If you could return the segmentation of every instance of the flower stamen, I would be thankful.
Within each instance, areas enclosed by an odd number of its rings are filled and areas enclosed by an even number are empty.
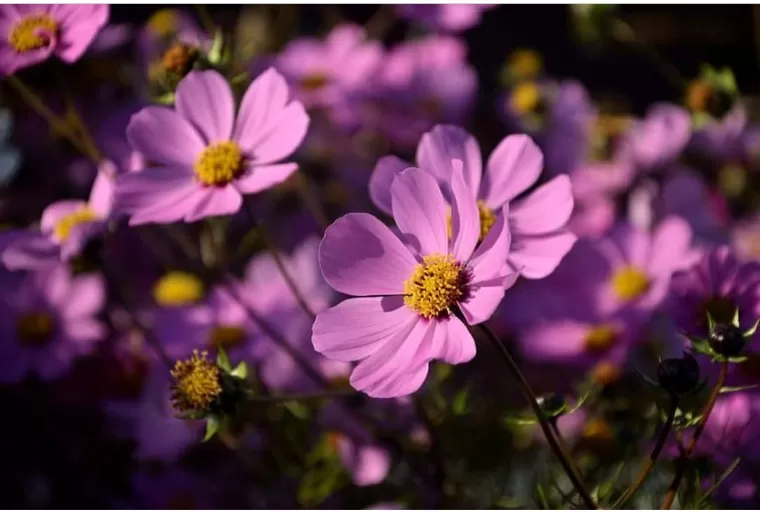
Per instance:
[[[171,373],[173,381],[171,385],[171,400],[174,410],[181,414],[197,411],[206,410],[221,393],[220,374],[219,368],[208,360],[206,351],[199,353],[196,349],[188,360],[176,362],[175,366]]]
[[[633,266],[624,266],[615,272],[612,279],[612,287],[615,294],[621,301],[629,301],[637,298],[644,294],[649,289],[650,281],[645,272],[638,268]]]
[[[23,53],[39,49],[48,45],[58,30],[58,25],[55,19],[46,14],[39,13],[25,16],[14,24],[9,33],[8,38],[9,43],[17,53]]]
[[[232,141],[226,141],[213,144],[207,147],[202,153],[195,165],[195,173],[198,180],[203,184],[207,186],[224,186],[236,179],[243,171],[243,157],[242,152],[238,144]]]
[[[412,275],[404,284],[404,301],[406,305],[423,317],[428,319],[446,317],[450,315],[455,304],[466,296],[468,275],[465,269],[449,255],[436,254],[423,257],[423,262],[416,267]]]
[[[100,217],[90,208],[85,206],[77,210],[62,217],[55,225],[53,234],[55,239],[59,241],[64,241],[69,237],[73,228],[79,225],[89,223],[96,221]]]

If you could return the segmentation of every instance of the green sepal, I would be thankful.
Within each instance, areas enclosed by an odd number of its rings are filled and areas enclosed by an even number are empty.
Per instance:
[[[708,340],[706,339],[688,336],[686,337],[691,341],[693,349],[697,352],[704,355],[713,356],[714,352],[711,347]]]
[[[707,313],[706,314],[708,326],[708,332],[712,332],[715,326],[715,322],[709,310],[705,312]]]
[[[216,30],[215,32],[213,41],[210,49],[206,56],[209,63],[215,66],[218,66],[222,64],[225,56],[225,46],[223,34],[221,30]]]
[[[712,358],[712,362],[721,363],[727,362],[730,363],[741,363],[747,361],[748,357],[743,355],[737,356],[726,357],[718,354],[713,354]]]
[[[283,402],[283,406],[292,414],[297,418],[302,420],[307,419],[309,415],[309,411],[307,407],[300,402],[296,400],[289,400]]]
[[[220,429],[221,425],[221,418],[216,415],[209,415],[206,420],[205,434],[202,442],[206,442],[216,435]]]
[[[721,394],[725,393],[729,393],[742,391],[754,389],[760,387],[760,384],[753,384],[755,385],[735,386],[723,386],[720,391]]]
[[[232,376],[242,380],[246,380],[248,376],[248,369],[246,361],[241,361],[230,373]]]
[[[510,416],[505,416],[504,420],[505,424],[509,426],[521,426],[534,425],[538,423],[537,417],[533,416]]]
[[[223,347],[218,347],[218,351],[216,360],[217,366],[227,373],[231,373],[231,363],[227,354]]]
[[[191,411],[183,413],[177,414],[176,417],[183,420],[200,420],[206,417],[207,413],[205,411],[195,410],[196,411]]]
[[[753,325],[752,327],[744,332],[743,335],[744,338],[748,338],[754,335],[760,325],[760,319],[758,319]]]
[[[739,310],[740,309],[736,308],[733,316],[732,323],[733,326],[738,327],[740,326],[740,315]]]
[[[152,98],[155,103],[163,105],[172,105],[175,100],[175,92],[167,92],[163,94],[155,96]]]

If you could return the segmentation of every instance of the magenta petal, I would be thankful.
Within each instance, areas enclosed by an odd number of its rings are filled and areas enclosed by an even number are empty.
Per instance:
[[[472,284],[476,285],[481,282],[488,281],[501,274],[510,251],[511,238],[506,219],[509,213],[508,205],[505,205],[497,215],[495,222],[480,245],[475,251],[468,265],[472,278]]]
[[[436,335],[443,335],[443,343],[440,347],[440,352],[433,357],[444,361],[450,364],[459,364],[467,362],[473,359],[476,354],[476,347],[474,339],[467,327],[463,322],[454,316],[452,316],[441,322]]]
[[[451,179],[452,205],[452,248],[451,253],[457,261],[464,262],[470,258],[477,243],[480,235],[480,217],[476,200],[471,190],[465,182],[463,174],[463,165],[461,160],[454,160],[452,164],[453,172]]]
[[[305,138],[309,124],[309,117],[301,103],[294,101],[281,111],[275,123],[265,135],[261,136],[253,147],[252,151],[255,162],[259,164],[266,164],[276,162],[293,154]]]
[[[543,165],[543,155],[541,151],[529,136],[521,134],[506,136],[494,150],[488,160],[481,190],[481,196],[489,207],[495,209],[514,198],[533,184],[539,178]]]
[[[15,240],[10,240],[2,251],[1,259],[4,266],[11,270],[17,270],[38,269],[48,267],[58,262],[60,257],[60,250],[58,246],[47,237],[38,232],[34,233],[25,231],[19,231],[18,235],[14,234],[8,234]]]
[[[362,213],[352,213],[337,219],[326,231],[319,249],[319,261],[324,279],[333,289],[349,295],[403,295],[403,284],[412,274],[417,264],[409,250],[390,229],[373,216]]]
[[[375,485],[383,481],[387,475],[391,466],[391,458],[388,452],[385,448],[375,445],[364,445],[357,447],[353,447],[355,452],[353,456],[350,464],[346,464],[351,468],[352,481],[358,486],[366,486]]]
[[[61,304],[62,314],[65,319],[73,319],[95,315],[103,306],[105,302],[105,285],[102,278],[98,275],[87,275],[73,279],[65,301]]]
[[[468,324],[475,325],[487,321],[492,315],[504,297],[505,290],[508,286],[503,277],[499,276],[494,278],[489,281],[483,281],[478,284],[471,287],[467,300],[460,303],[459,305]],[[516,273],[509,276],[513,279]]]
[[[416,155],[417,163],[421,168],[433,174],[442,182],[448,182],[452,170],[451,161],[457,158],[463,162],[463,178],[475,197],[480,187],[482,172],[482,162],[480,148],[476,139],[464,129],[451,125],[438,125],[423,135],[418,146]]]
[[[559,321],[534,328],[525,333],[521,338],[526,341],[520,345],[523,353],[531,359],[549,361],[554,360],[561,361],[584,354],[584,341],[589,331],[588,325],[570,321]]]
[[[669,217],[661,222],[653,235],[647,268],[650,274],[656,276],[668,276],[675,270],[689,267],[692,263],[696,263],[695,259],[699,255],[691,249],[692,231],[688,223],[679,217]]]
[[[106,25],[110,9],[108,4],[97,4],[95,5],[68,5],[70,14],[61,28],[61,36],[56,49],[56,54],[64,61],[69,63],[78,60],[93,41],[102,28]]]
[[[376,207],[388,215],[392,215],[392,210],[390,189],[393,179],[400,173],[411,166],[409,163],[393,155],[388,155],[379,159],[376,164],[369,181],[369,195]]]
[[[44,234],[52,233],[57,223],[67,216],[86,207],[87,203],[80,200],[63,200],[53,203],[44,209],[41,217],[40,228]]]
[[[447,222],[448,208],[437,181],[431,174],[416,168],[410,168],[400,173],[394,180],[391,186],[391,192],[393,216],[400,230],[405,236],[408,243],[422,255],[439,254],[448,254]]]
[[[198,132],[191,123],[176,112],[167,108],[151,106],[143,109],[132,117],[127,128],[127,137],[132,147],[143,155],[146,160],[170,166],[174,166],[191,170],[205,146],[204,142]]]
[[[116,186],[115,204],[118,211],[131,215],[130,224],[134,225],[152,222],[167,223],[178,221],[188,212],[188,202],[200,188],[193,175],[184,169],[168,168],[149,168],[142,171],[126,173],[117,177]]]
[[[281,183],[288,179],[294,172],[298,170],[298,165],[294,163],[283,163],[285,164],[263,165],[251,165],[246,174],[233,182],[233,186],[242,194],[250,194],[257,193],[272,187]]]
[[[193,71],[181,80],[176,90],[175,107],[179,115],[190,121],[204,137],[207,144],[230,140],[234,122],[235,107],[232,92],[228,83],[218,71],[210,70],[208,71]]]
[[[564,257],[570,250],[577,239],[575,235],[565,229],[552,234],[536,236],[522,236],[514,239],[509,258],[512,267],[523,276],[530,279],[538,279],[546,277],[554,271]]]
[[[512,206],[510,210],[510,228],[516,233],[532,235],[537,234],[545,234],[560,229],[566,225],[573,211],[574,204],[570,180],[566,174],[556,177],[534,191],[529,195]]]
[[[404,305],[402,297],[363,297],[348,299],[333,307],[318,314],[312,329],[312,343],[316,351],[329,358],[340,361],[358,361],[372,355],[385,345],[397,332],[407,329],[409,323],[417,320],[416,315]]]
[[[208,217],[229,215],[236,213],[242,207],[242,195],[231,185],[220,187],[206,187],[201,189],[200,196],[193,208],[183,217],[186,222],[193,222]]]
[[[97,215],[104,219],[109,217],[112,210],[115,191],[115,178],[117,174],[116,166],[109,160],[104,160],[98,167],[98,171],[89,196],[88,205]]]

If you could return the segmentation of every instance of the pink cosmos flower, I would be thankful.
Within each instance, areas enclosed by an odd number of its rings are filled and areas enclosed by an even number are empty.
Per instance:
[[[505,137],[489,157],[483,173],[480,147],[476,139],[461,127],[440,124],[423,136],[417,148],[417,162],[421,169],[431,172],[443,185],[451,181],[454,159],[462,160],[464,167],[464,178],[471,196],[476,199],[481,221],[481,239],[485,236],[499,211],[508,204],[508,228],[511,234],[511,245],[508,261],[512,269],[517,270],[526,278],[543,278],[551,273],[574,244],[576,237],[565,227],[573,209],[573,198],[568,176],[558,176],[523,198],[514,200],[537,181],[542,170],[543,154],[527,135],[514,135]],[[407,163],[393,156],[379,159],[370,181],[370,196],[377,207],[388,214],[391,210],[390,185],[394,176],[407,167]]]
[[[657,170],[674,162],[686,147],[691,138],[691,117],[686,110],[672,104],[659,104],[652,107],[645,118],[634,123],[626,135],[624,145],[633,163],[643,171]]]
[[[0,327],[0,333],[4,341],[0,349],[0,382],[17,382],[29,374],[35,374],[45,380],[55,379],[64,374],[76,358],[90,353],[105,334],[104,326],[95,318],[105,302],[105,290],[103,280],[97,274],[74,278],[66,265],[59,265],[53,268],[20,276],[4,274],[1,299],[5,312]]]
[[[431,29],[452,32],[460,32],[468,29],[478,24],[481,20],[483,12],[496,6],[491,5],[463,4],[444,4],[440,5],[430,4],[424,5],[418,4],[397,5],[397,11],[402,17],[422,24]]]
[[[349,377],[351,385],[373,397],[391,397],[407,395],[419,389],[427,375],[429,362],[437,358],[453,364],[471,361],[476,351],[474,339],[464,324],[454,313],[459,310],[470,325],[487,320],[503,297],[505,286],[518,278],[503,265],[509,253],[510,238],[506,223],[507,206],[497,214],[493,226],[479,247],[475,248],[481,231],[477,205],[464,179],[462,161],[457,161],[451,179],[452,206],[451,237],[447,233],[448,206],[435,178],[427,172],[412,167],[396,175],[390,188],[392,211],[400,232],[400,237],[372,215],[360,213],[346,214],[329,227],[320,246],[319,261],[324,278],[336,291],[355,296],[319,314],[313,326],[312,341],[315,349],[327,357],[341,361],[360,361]]]
[[[111,161],[105,161],[100,165],[88,201],[78,200],[62,200],[49,205],[42,214],[39,230],[25,230],[13,231],[0,235],[4,248],[1,256],[3,264],[11,270],[40,268],[53,265],[60,261],[68,261],[83,250],[88,241],[103,233],[112,214],[116,168]]]
[[[81,5],[74,4],[68,5],[41,4],[35,5],[21,5],[8,4],[0,6],[0,76],[10,75],[21,69],[45,61],[52,53],[69,64],[79,59],[106,23],[109,15],[109,6],[105,4]]]
[[[294,152],[305,136],[309,121],[302,104],[288,99],[289,89],[282,76],[270,68],[252,82],[243,98],[239,113],[235,117],[235,102],[229,85],[217,71],[193,71],[177,87],[175,109],[153,106],[145,108],[133,116],[127,129],[127,136],[132,147],[157,166],[122,175],[117,181],[116,194],[117,209],[130,215],[130,225],[149,223],[193,222],[202,218],[236,213],[242,205],[242,194],[256,193],[281,183],[297,169],[296,163],[277,163]]]
[[[308,107],[322,106],[327,107],[340,102],[350,95],[355,95],[372,84],[371,75],[376,71],[382,60],[383,50],[380,43],[367,41],[364,31],[361,27],[350,24],[344,24],[336,27],[328,34],[324,42],[313,38],[303,38],[292,41],[273,61],[273,66],[282,73],[293,89],[296,97]]]

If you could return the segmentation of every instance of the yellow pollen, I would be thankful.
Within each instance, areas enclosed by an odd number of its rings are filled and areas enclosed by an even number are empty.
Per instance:
[[[199,54],[198,50],[192,46],[181,43],[177,43],[166,51],[163,55],[161,61],[161,70],[182,76],[186,75],[190,70],[195,62]]]
[[[587,334],[584,341],[586,350],[593,352],[599,352],[606,351],[613,346],[617,338],[617,333],[613,326],[602,324],[597,326],[592,327]]]
[[[9,33],[8,38],[9,44],[14,48],[17,53],[23,53],[41,48],[49,44],[51,36],[55,34],[58,28],[57,22],[50,15],[39,13],[25,16],[14,24]]]
[[[509,104],[512,109],[519,113],[530,113],[535,111],[539,105],[541,100],[541,94],[537,84],[530,82],[520,83],[513,89],[509,99]]]
[[[467,274],[460,264],[449,255],[437,254],[423,257],[423,262],[416,267],[412,275],[404,284],[404,300],[405,304],[420,315],[428,319],[445,317],[450,315],[455,304],[465,296],[467,280]]]
[[[56,326],[55,318],[47,312],[33,311],[20,315],[16,320],[16,335],[19,342],[23,345],[33,347],[38,347],[43,345],[50,341],[54,333]]]
[[[171,373],[172,380],[171,387],[171,403],[176,412],[183,413],[207,409],[221,392],[219,368],[210,362],[205,351],[199,353],[196,349],[190,359],[176,362],[175,366]]]
[[[195,173],[198,180],[203,184],[207,186],[223,186],[229,183],[238,177],[243,170],[243,155],[237,143],[230,141],[226,141],[213,144],[207,147],[202,153],[195,165]]]
[[[700,79],[692,81],[688,87],[686,93],[686,104],[692,111],[699,112],[707,110],[708,105],[714,93],[712,86],[707,81]]]
[[[161,37],[167,37],[176,33],[177,29],[177,13],[172,9],[161,9],[151,16],[147,23],[147,27],[150,32]]]
[[[621,368],[617,365],[608,361],[602,361],[593,367],[590,373],[592,380],[604,386],[608,386],[619,381],[622,375]]]
[[[209,339],[209,347],[215,349],[220,348],[229,349],[240,345],[245,339],[246,333],[244,329],[238,326],[230,325],[219,325],[212,329]]]
[[[536,51],[528,49],[522,49],[512,52],[508,59],[508,67],[519,80],[529,80],[534,78],[539,74],[542,69],[543,65],[541,57]]]
[[[194,275],[188,273],[177,271],[172,271],[163,276],[156,284],[153,289],[153,296],[156,303],[163,306],[179,306],[192,304],[200,300],[204,294],[204,286],[200,279]]]
[[[329,78],[325,73],[319,72],[313,72],[306,75],[301,79],[300,83],[301,87],[309,91],[315,91],[321,89],[326,86],[329,82]]]
[[[612,278],[612,287],[615,294],[618,298],[624,301],[629,301],[637,298],[646,292],[650,284],[648,276],[641,269],[631,266],[625,266],[616,271]]]
[[[100,217],[90,208],[85,206],[61,218],[56,224],[54,228],[54,236],[56,240],[61,241],[66,240],[69,236],[73,228],[79,225],[94,222]]]
[[[487,207],[483,201],[479,200],[477,202],[479,212],[480,224],[480,233],[478,241],[481,243],[490,230],[496,219],[496,215],[491,209]],[[447,233],[449,238],[453,237],[452,219],[451,214],[451,210],[449,207],[449,212],[447,218]]]

